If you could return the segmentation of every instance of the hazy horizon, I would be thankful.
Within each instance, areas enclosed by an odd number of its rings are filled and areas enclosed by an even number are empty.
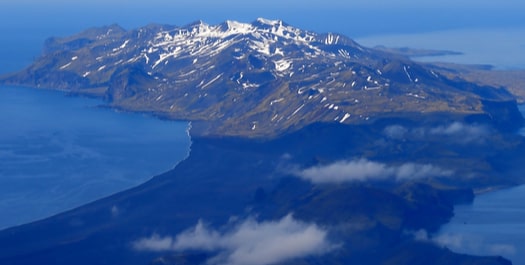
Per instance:
[[[295,26],[310,30],[324,32],[328,31],[342,33],[352,38],[389,33],[412,33],[465,28],[508,27],[525,25],[521,11],[525,9],[525,3],[516,0],[503,2],[485,1],[460,1],[420,2],[412,0],[384,1],[368,1],[360,0],[349,3],[334,0],[301,2],[296,0],[283,2],[275,0],[242,2],[237,0],[231,0],[218,2],[209,0],[191,1],[187,0],[174,2],[165,0],[137,1],[126,1],[120,0],[106,1],[94,0],[90,1],[82,0],[73,2],[58,0],[53,0],[44,2],[32,0],[23,0],[9,3],[0,3],[0,15],[3,21],[0,25],[0,31],[7,32],[13,28],[27,30],[34,32],[43,31],[53,35],[67,35],[89,27],[118,24],[128,29],[139,27],[151,23],[169,24],[182,26],[197,20],[202,20],[211,24],[219,23],[228,19],[249,22],[259,17],[274,19],[281,19]]]

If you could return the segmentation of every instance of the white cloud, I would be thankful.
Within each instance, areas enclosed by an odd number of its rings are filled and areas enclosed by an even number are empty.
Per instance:
[[[454,122],[449,124],[428,128],[421,127],[410,129],[400,125],[394,125],[386,127],[382,133],[389,138],[398,140],[407,138],[424,139],[429,136],[442,136],[449,137],[452,142],[461,144],[478,143],[483,141],[490,135],[490,131],[488,127],[482,125],[472,124],[467,124],[459,122]]]
[[[260,265],[273,264],[296,258],[327,253],[335,248],[334,244],[328,243],[327,232],[314,224],[308,224],[294,219],[290,214],[280,220],[268,222],[259,222],[250,218],[237,225],[231,230],[223,233],[209,228],[200,221],[195,227],[180,234],[175,237],[161,237],[157,235],[136,241],[133,245],[136,250],[145,251],[176,251],[193,250],[218,251],[217,255],[207,261],[211,264],[238,265]]]
[[[508,256],[515,255],[517,252],[516,247],[510,244],[493,244],[488,246],[488,252],[492,255],[497,255]]]
[[[174,242],[172,237],[161,237],[157,234],[155,234],[148,238],[144,238],[134,242],[133,244],[133,248],[137,250],[144,251],[164,251],[171,250]]]
[[[516,248],[514,245],[505,243],[489,242],[479,235],[461,234],[445,233],[447,234],[441,234],[433,238],[431,240],[441,246],[447,247],[455,251],[471,254],[478,255],[485,255],[487,254],[492,255],[511,256],[516,254]]]
[[[451,233],[442,233],[432,237],[424,230],[407,233],[413,235],[414,239],[418,241],[428,242],[432,242],[440,246],[449,248],[454,251],[461,253],[476,255],[491,255],[512,256],[517,253],[516,247],[513,244],[489,242],[479,235]]]
[[[469,125],[459,122],[455,122],[447,126],[441,126],[431,129],[430,132],[432,134],[454,136],[459,137],[463,137],[463,142],[470,142],[488,136],[489,132],[487,127],[480,125]]]
[[[309,168],[295,172],[295,175],[315,183],[337,183],[359,181],[393,179],[398,181],[431,177],[446,176],[453,175],[452,171],[443,169],[439,167],[428,164],[407,163],[400,165],[389,166],[383,163],[376,162],[365,159],[358,159],[349,161],[339,161],[329,165],[319,166]]]
[[[406,234],[412,235],[416,241],[422,241],[424,242],[429,240],[429,236],[427,231],[423,229],[421,229],[417,231],[407,231]]]
[[[115,205],[114,204],[111,208],[110,212],[111,212],[112,217],[116,217],[118,216],[120,212],[118,207]]]
[[[394,139],[403,139],[409,131],[408,129],[400,125],[391,125],[393,126],[389,126],[384,129],[384,134],[388,137]]]

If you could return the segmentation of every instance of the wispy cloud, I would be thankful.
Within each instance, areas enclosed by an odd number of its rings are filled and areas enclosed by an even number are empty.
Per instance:
[[[327,165],[312,167],[295,172],[295,175],[315,183],[337,183],[361,181],[374,180],[382,180],[393,179],[398,181],[431,177],[451,176],[453,171],[443,169],[439,167],[428,164],[407,163],[399,165],[389,165],[381,163],[363,159],[340,161]]]
[[[512,244],[502,243],[488,242],[482,237],[478,235],[454,233],[443,233],[432,237],[424,230],[417,231],[408,233],[412,234],[417,241],[428,242],[432,242],[440,246],[449,248],[457,252],[478,255],[492,255],[511,256],[516,255],[517,251],[516,247]]]
[[[445,233],[447,234],[441,234],[433,238],[431,240],[441,246],[448,247],[454,250],[468,253],[477,254],[502,255],[502,256],[515,255],[516,253],[516,247],[511,244],[498,243],[490,242],[486,242],[483,237],[477,235],[461,234]]]
[[[434,136],[449,137],[451,142],[462,144],[477,143],[484,142],[490,134],[490,130],[487,126],[474,124],[467,124],[459,122],[454,122],[449,124],[432,127],[424,127],[412,128],[410,129],[400,125],[394,125],[386,127],[383,132],[388,138],[400,140],[401,139],[424,139],[430,136]]]
[[[335,245],[329,242],[327,238],[327,231],[314,224],[308,224],[294,219],[290,214],[277,221],[259,222],[252,218],[243,221],[227,232],[220,232],[208,227],[201,221],[194,227],[174,237],[163,237],[156,235],[133,242],[134,249],[141,251],[173,251],[196,250],[210,251],[219,253],[207,262],[211,264],[238,265],[260,265],[273,264],[292,259],[313,255],[321,255],[334,249]]]

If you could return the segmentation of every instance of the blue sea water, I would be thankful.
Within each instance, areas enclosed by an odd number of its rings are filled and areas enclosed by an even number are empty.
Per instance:
[[[77,97],[68,97],[59,92],[20,88],[0,87],[0,173],[0,228],[24,223],[52,215],[88,202],[137,185],[149,179],[154,175],[170,169],[186,156],[189,150],[190,140],[186,132],[188,124],[184,122],[170,122],[143,115],[118,112],[98,107],[102,102],[92,99]]]
[[[153,176],[171,169],[188,154],[191,141],[186,131],[189,123],[183,122],[165,121],[147,115],[116,112],[106,108],[99,108],[103,101],[81,97],[72,97],[60,92],[24,88],[0,87],[0,229],[33,221],[50,216],[143,183]],[[46,37],[65,32],[50,32],[37,28],[1,25],[0,38],[2,45],[0,52],[0,74],[17,71],[29,65],[35,57],[39,55]]]
[[[97,100],[77,97],[66,97],[63,93],[23,88],[0,87],[0,122],[2,129],[0,133],[0,217],[0,228],[20,224],[49,216],[142,183],[154,175],[169,169],[188,154],[190,140],[186,132],[188,124],[183,122],[168,122],[137,114],[121,113],[97,107],[101,102]]]
[[[24,88],[0,87],[0,180],[0,228],[26,223],[58,213],[142,183],[155,175],[171,169],[189,153],[190,140],[187,131],[188,123],[182,122],[165,121],[139,114],[124,113],[98,107],[102,102],[98,100],[79,97],[69,97],[60,92]]]
[[[499,255],[511,260],[515,264],[525,264],[525,186],[520,186],[514,188],[487,193],[476,197],[473,204],[456,206],[455,211],[455,215],[451,222],[443,227],[440,232],[433,240],[438,243],[460,253],[465,253],[477,255]]]
[[[463,53],[459,55],[435,56],[413,58],[418,61],[429,62],[444,62],[470,64],[491,65],[498,69],[525,69],[525,27],[521,26],[516,27],[471,29],[459,29],[439,31],[433,31],[424,33],[376,35],[355,39],[360,43],[366,46],[373,47],[377,45],[383,45],[389,47],[405,47],[425,49],[444,50],[453,51]]]

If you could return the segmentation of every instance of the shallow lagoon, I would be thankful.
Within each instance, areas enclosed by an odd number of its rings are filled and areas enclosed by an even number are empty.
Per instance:
[[[84,204],[94,200],[137,185],[156,175],[172,168],[189,153],[190,139],[186,131],[189,123],[183,122],[163,121],[147,115],[118,112],[105,108],[98,107],[102,102],[97,100],[79,97],[69,97],[60,92],[21,88],[0,87],[0,229],[37,220]]]

